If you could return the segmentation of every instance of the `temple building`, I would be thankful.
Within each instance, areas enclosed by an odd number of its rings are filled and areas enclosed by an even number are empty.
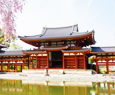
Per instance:
[[[115,52],[115,48],[112,48],[112,50],[110,53],[106,48],[105,51],[101,48],[100,47],[96,47],[86,48],[87,46],[94,45],[96,42],[94,38],[94,30],[89,32],[79,32],[78,29],[78,24],[74,24],[76,25],[66,27],[52,28],[43,27],[42,33],[38,35],[30,36],[18,36],[22,41],[33,46],[37,47],[37,49],[30,50],[14,51],[0,51],[0,60],[1,72],[6,71],[10,72],[11,65],[14,69],[15,72],[20,71],[23,69],[45,69],[46,67],[46,66],[50,68],[48,69],[79,69],[84,70],[88,68],[88,57],[93,56],[95,57],[93,59],[96,63],[96,70],[98,74],[98,66],[101,64],[98,64],[99,58],[98,60],[98,56],[101,60],[106,57],[107,58],[103,60],[107,61],[104,63],[107,67],[107,73],[109,73],[108,67],[109,65],[109,63],[108,63],[110,59],[109,56],[114,56]],[[3,66],[7,66],[8,67],[4,70],[3,71]],[[5,48],[5,46],[0,46],[0,48]],[[18,66],[20,66],[21,67],[17,69]],[[113,62],[114,58],[113,57],[112,62]],[[113,66],[115,63],[112,63]]]

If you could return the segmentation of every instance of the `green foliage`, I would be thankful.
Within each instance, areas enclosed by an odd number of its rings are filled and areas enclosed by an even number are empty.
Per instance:
[[[24,66],[24,69],[28,69],[28,66]]]
[[[7,70],[7,66],[3,66],[3,70]]]
[[[21,66],[17,66],[17,71],[21,71]]]
[[[0,43],[4,42],[4,32],[2,32],[1,28],[0,30]]]
[[[11,50],[22,50],[22,47],[16,43],[14,42],[13,42],[8,49]]]
[[[8,37],[9,36],[9,34],[6,34],[5,35],[5,31],[4,33],[0,28],[0,43],[3,44],[7,45],[9,47],[11,42],[14,42],[15,41],[17,37],[16,38],[13,34],[10,34],[11,35],[12,35],[12,38]]]
[[[88,59],[90,64],[91,64],[95,63],[90,56],[89,59]]]
[[[107,72],[106,68],[101,68],[100,71],[100,73],[104,74],[108,73]]]
[[[13,70],[14,70],[14,66],[10,66],[10,69]]]
[[[36,60],[33,60],[33,68],[36,68]]]

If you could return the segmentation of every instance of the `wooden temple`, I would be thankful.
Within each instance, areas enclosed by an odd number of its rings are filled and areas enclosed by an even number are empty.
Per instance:
[[[85,48],[85,49],[82,47],[87,46],[94,44],[95,44],[94,35],[94,31],[88,32],[78,32],[78,25],[75,25],[67,27],[54,28],[50,28],[44,27],[41,34],[40,35],[30,36],[25,36],[23,37],[19,36],[20,40],[21,40],[26,43],[32,45],[36,47],[38,47],[39,48],[31,51],[23,51],[23,53],[29,56],[29,69],[36,69],[45,68],[46,66],[50,68],[55,68],[72,69],[86,69],[87,67],[88,62],[88,58],[87,54],[91,53],[90,52],[90,49]]]
[[[15,72],[20,71],[23,69],[45,69],[46,67],[46,66],[50,68],[48,69],[87,69],[88,67],[88,57],[94,55],[96,55],[96,57],[94,60],[96,63],[96,68],[98,69],[97,57],[99,56],[103,57],[103,53],[98,52],[99,49],[94,48],[96,47],[88,48],[84,48],[87,46],[88,46],[92,45],[96,43],[94,37],[94,30],[89,32],[78,32],[78,26],[77,24],[75,25],[66,27],[52,28],[43,27],[42,33],[38,35],[30,36],[19,36],[20,40],[21,40],[26,43],[31,45],[37,47],[37,49],[30,50],[14,51],[0,51],[0,71],[2,72],[6,71],[10,72],[10,68],[12,67],[14,68],[13,71]],[[109,52],[104,55],[104,56],[109,57]],[[4,66],[8,67],[4,70]],[[114,53],[115,52],[111,53],[113,55]],[[0,47],[3,48],[1,45]],[[97,72],[99,71],[97,70],[96,70]],[[106,65],[108,66],[107,63]],[[18,69],[16,68],[19,67]]]

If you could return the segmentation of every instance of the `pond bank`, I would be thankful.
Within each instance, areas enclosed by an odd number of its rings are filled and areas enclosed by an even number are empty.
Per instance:
[[[0,79],[5,79],[20,80],[33,80],[48,81],[83,81],[90,82],[88,81],[93,82],[111,82],[115,81],[115,74],[111,75],[112,74],[100,74],[88,75],[74,74],[59,74],[61,75],[57,74],[51,74],[48,76],[43,75],[45,74],[31,74],[17,73],[0,73]]]

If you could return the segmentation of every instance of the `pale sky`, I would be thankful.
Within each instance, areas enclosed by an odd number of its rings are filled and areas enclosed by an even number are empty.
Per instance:
[[[43,26],[50,27],[57,27],[70,26],[74,24],[74,21],[77,25],[78,23],[79,31],[79,32],[83,32],[95,30],[95,38],[96,42],[95,46],[115,46],[115,0],[26,0],[26,4],[24,6],[22,14],[20,12],[18,15],[16,20],[17,28],[17,35],[23,36],[26,35],[37,35],[41,33],[42,31]],[[22,49],[28,49],[33,47],[31,47],[25,43],[21,42],[23,41],[18,41],[19,45],[20,45],[24,48]]]

